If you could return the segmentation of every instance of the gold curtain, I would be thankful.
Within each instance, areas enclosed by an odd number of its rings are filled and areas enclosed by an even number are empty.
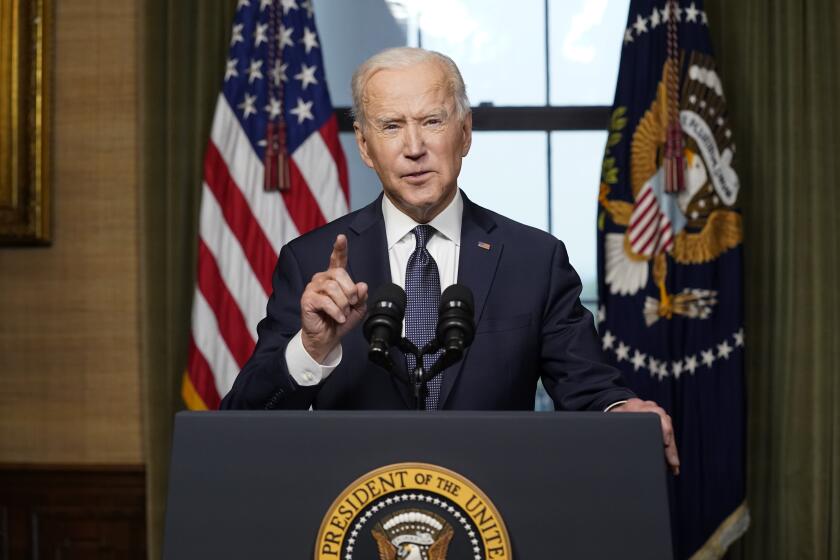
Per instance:
[[[835,0],[714,0],[705,2],[738,147],[736,166],[742,183],[741,200],[745,217],[745,303],[747,343],[748,445],[748,494],[753,526],[732,552],[732,557],[756,559],[827,559],[840,557],[840,365],[840,334],[838,330],[840,270],[840,220],[840,162],[836,154],[840,151],[840,81],[837,74],[840,67],[840,8]]]
[[[150,558],[160,558],[172,429],[174,413],[183,408],[180,396],[180,379],[185,368],[197,245],[197,213],[201,189],[203,156],[208,139],[213,112],[222,82],[232,19],[237,3],[232,0],[146,0],[142,5],[140,100],[142,151],[140,156],[143,191],[141,197],[141,310],[145,445],[147,469],[148,543]]]

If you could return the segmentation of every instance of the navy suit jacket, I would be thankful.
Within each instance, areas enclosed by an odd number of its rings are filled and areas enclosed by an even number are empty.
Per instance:
[[[591,314],[579,303],[580,279],[570,265],[564,245],[552,235],[511,220],[472,203],[464,196],[458,282],[472,289],[475,302],[476,335],[463,360],[444,371],[440,399],[442,409],[491,410],[533,410],[537,383],[540,378],[558,410],[603,410],[612,403],[635,396],[624,386],[620,372],[604,363]],[[348,237],[348,271],[354,282],[366,281],[371,292],[391,281],[387,243],[380,196],[375,202],[292,241],[282,248],[273,277],[273,292],[267,306],[267,316],[259,323],[257,347],[220,406],[224,409],[308,409],[413,409],[411,388],[368,360],[361,324],[342,339],[343,357],[340,364],[324,382],[314,387],[299,386],[289,374],[285,362],[286,345],[300,328],[300,299],[306,285],[315,273],[326,269],[337,233]],[[392,349],[393,363],[405,372],[405,358],[397,349]]]

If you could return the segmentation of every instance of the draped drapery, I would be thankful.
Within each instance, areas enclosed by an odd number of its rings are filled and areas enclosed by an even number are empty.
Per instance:
[[[159,558],[162,545],[162,534],[174,413],[183,408],[179,386],[186,362],[197,245],[197,214],[201,189],[202,163],[215,105],[223,78],[232,18],[237,3],[229,0],[147,0],[142,3],[141,56],[141,165],[141,317],[145,444],[147,487],[148,550],[151,558]]]
[[[840,414],[835,403],[840,402],[840,352],[838,279],[840,251],[837,214],[840,210],[840,121],[838,69],[840,65],[840,8],[835,0],[718,0],[705,3],[738,144],[736,167],[739,171],[745,230],[745,271],[748,417],[747,490],[753,526],[731,554],[735,558],[828,559],[840,556]]]

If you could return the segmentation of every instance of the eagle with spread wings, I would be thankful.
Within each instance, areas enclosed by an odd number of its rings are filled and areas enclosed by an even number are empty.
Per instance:
[[[393,544],[381,526],[377,525],[371,532],[376,542],[380,560],[445,560],[449,544],[454,534],[452,527],[447,525],[437,535],[433,543],[427,547],[416,542],[404,541],[397,545]]]
[[[743,237],[741,215],[733,207],[735,199],[722,196],[718,187],[721,182],[733,186],[737,197],[738,179],[731,165],[735,147],[725,120],[726,106],[719,80],[710,57],[693,52],[680,103],[681,119],[690,119],[689,123],[698,123],[705,138],[714,141],[714,152],[699,144],[690,131],[685,135],[684,166],[685,189],[675,195],[664,192],[663,155],[668,127],[667,86],[672,68],[666,60],[655,100],[640,120],[633,134],[631,146],[630,175],[633,202],[609,198],[610,190],[608,177],[602,183],[598,201],[615,224],[626,228],[623,233],[606,233],[605,238],[605,280],[612,294],[633,295],[646,286],[651,276],[659,291],[660,299],[648,297],[643,308],[648,326],[658,319],[681,315],[691,318],[707,318],[716,302],[716,293],[709,290],[686,289],[679,294],[668,294],[666,283],[669,256],[677,264],[700,264],[708,262],[741,243]],[[618,139],[626,120],[622,115],[614,115],[612,131]],[[710,154],[716,161],[707,161]]]

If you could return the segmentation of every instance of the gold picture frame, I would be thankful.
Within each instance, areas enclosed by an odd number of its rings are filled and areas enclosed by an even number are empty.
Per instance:
[[[50,72],[49,57],[52,31],[50,5],[50,0],[0,0],[0,245],[45,245],[51,243],[50,172],[49,154],[50,134]]]

